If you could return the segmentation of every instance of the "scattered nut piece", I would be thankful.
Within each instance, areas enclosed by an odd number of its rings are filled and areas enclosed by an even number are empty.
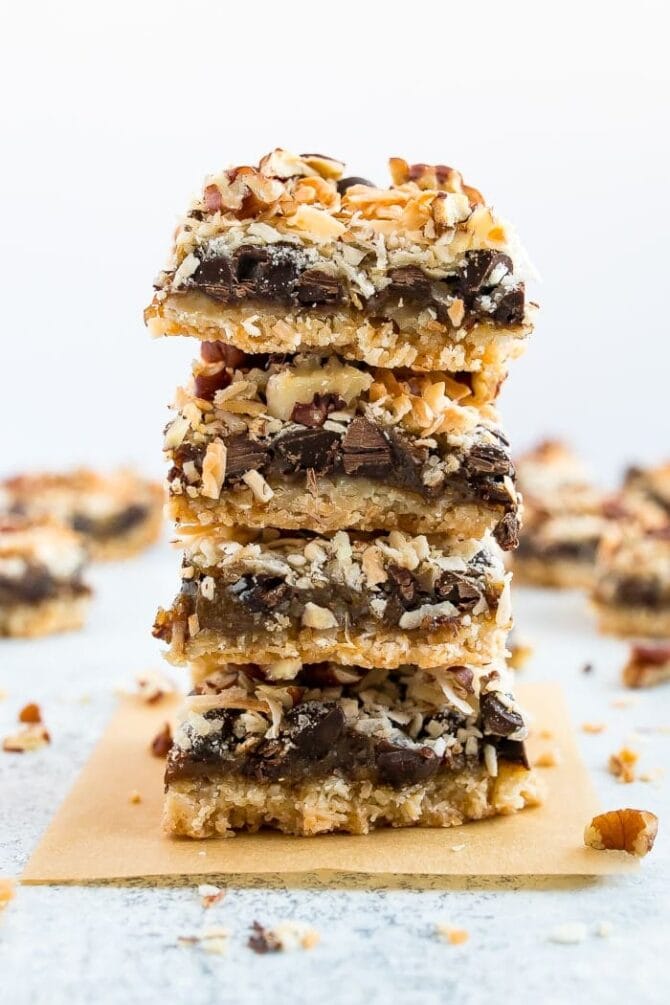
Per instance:
[[[661,645],[631,645],[628,661],[622,670],[622,682],[626,687],[635,689],[653,687],[670,679],[670,645],[666,643]]]
[[[148,671],[136,676],[137,691],[137,695],[144,701],[149,704],[155,704],[168,694],[174,693],[174,687],[170,681],[157,671]]]
[[[554,734],[553,730],[547,728],[543,728],[538,732],[538,736],[543,739],[553,739],[555,734]]]
[[[630,783],[636,780],[636,776],[634,767],[639,759],[639,753],[628,747],[622,747],[618,753],[610,755],[608,763],[608,770],[612,774],[622,783]]]
[[[637,857],[643,857],[651,851],[658,831],[658,818],[651,812],[629,808],[610,811],[597,815],[585,829],[584,841],[587,846],[599,850],[622,850]]]
[[[585,924],[580,922],[571,922],[556,926],[551,932],[549,936],[550,940],[555,943],[568,945],[580,943],[584,941],[587,935],[587,928]]]
[[[560,763],[560,755],[557,748],[550,748],[540,753],[536,758],[534,764],[538,767],[557,767]]]
[[[26,725],[16,733],[5,737],[2,744],[2,748],[5,752],[22,753],[33,751],[38,749],[50,743],[51,741],[50,734],[42,723],[33,724],[31,723]]]
[[[198,893],[201,899],[202,906],[205,908],[210,908],[224,899],[226,894],[226,890],[210,884],[200,884],[198,887]]]
[[[608,938],[613,934],[614,928],[613,924],[610,922],[605,920],[598,923],[595,929],[595,934],[603,938]]]
[[[603,723],[593,723],[587,722],[582,724],[582,731],[589,734],[598,734],[604,732],[606,729],[606,725]]]
[[[150,750],[154,756],[162,758],[167,757],[173,743],[173,739],[171,731],[170,725],[167,721],[161,730],[156,734],[151,743]]]
[[[230,934],[230,930],[222,927],[212,927],[204,929],[199,935],[187,936],[179,936],[177,941],[180,946],[195,945],[201,945],[205,951],[212,954],[223,955],[227,952],[229,946]]]
[[[0,878],[0,910],[6,907],[11,900],[15,897],[15,885],[13,880]]]
[[[458,844],[451,847],[451,851],[454,852],[459,852],[465,849],[466,848],[466,844],[462,843],[464,844]]]
[[[129,802],[132,804],[139,804],[142,800],[141,793],[137,790],[131,790],[129,797]]]
[[[272,928],[267,928],[254,920],[251,927],[252,931],[247,944],[255,953],[262,954],[299,949],[312,949],[319,941],[319,935],[315,930],[302,923],[290,921],[282,922]]]
[[[38,724],[42,723],[41,711],[39,706],[35,703],[27,703],[21,710],[18,717],[18,722],[29,724]]]
[[[463,944],[469,940],[469,931],[443,923],[436,923],[436,931],[439,939],[451,945],[459,945]]]

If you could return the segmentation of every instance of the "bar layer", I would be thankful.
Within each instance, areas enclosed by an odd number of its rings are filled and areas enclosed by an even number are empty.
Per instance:
[[[504,651],[505,636],[512,624],[508,580],[496,544],[489,539],[461,542],[420,537],[410,538],[397,531],[377,536],[339,532],[330,538],[310,536],[290,537],[273,530],[243,538],[240,530],[234,538],[213,537],[203,532],[182,540],[185,551],[182,588],[170,609],[157,614],[154,634],[170,644],[169,659],[178,664],[197,661],[209,665],[218,661],[245,662],[251,654],[259,664],[287,658],[310,662],[333,659],[346,664],[392,667],[409,662],[425,667],[447,662],[489,662]]]
[[[328,532],[345,528],[369,530],[390,529],[478,537],[492,529],[503,549],[516,545],[519,509],[509,445],[492,408],[475,409],[470,384],[441,375],[421,375],[355,366],[336,357],[301,356],[278,359],[267,355],[250,357],[229,346],[204,343],[205,360],[195,364],[192,382],[177,394],[174,418],[166,430],[165,450],[171,464],[168,479],[171,515],[178,524],[267,526]]]

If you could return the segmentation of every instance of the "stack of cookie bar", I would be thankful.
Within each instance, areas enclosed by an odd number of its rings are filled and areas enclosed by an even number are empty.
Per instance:
[[[509,447],[492,402],[532,327],[519,250],[509,230],[454,169],[391,161],[392,186],[383,189],[361,178],[344,178],[343,165],[328,157],[275,150],[255,167],[235,167],[209,178],[177,228],[173,255],[145,317],[153,334],[196,336],[201,350],[188,386],[179,390],[165,438],[170,506],[183,556],[181,590],[170,608],[158,612],[154,633],[169,644],[169,660],[190,667],[193,682],[166,767],[165,825],[169,832],[197,837],[268,826],[299,835],[338,830],[363,833],[376,826],[445,826],[516,810],[539,800],[524,750],[526,722],[512,695],[504,645],[511,625],[510,589],[502,552],[516,545],[520,504]]]

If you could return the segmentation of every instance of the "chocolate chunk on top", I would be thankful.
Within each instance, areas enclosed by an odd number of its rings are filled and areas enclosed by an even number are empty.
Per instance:
[[[345,473],[349,475],[358,474],[368,475],[372,477],[383,477],[391,471],[392,461],[392,451],[386,438],[380,429],[363,417],[356,417],[350,424],[342,440],[343,460],[343,466]]]
[[[507,737],[523,727],[524,723],[520,714],[516,711],[507,707],[494,692],[487,692],[480,697],[480,710],[485,733],[501,737]]]

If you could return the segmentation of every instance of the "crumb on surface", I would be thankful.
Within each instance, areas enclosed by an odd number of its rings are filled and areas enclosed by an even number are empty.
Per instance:
[[[207,909],[212,907],[223,900],[226,894],[226,890],[211,884],[200,884],[197,889],[200,897],[202,906]]]
[[[132,790],[129,795],[129,802],[132,804],[137,804],[141,803],[142,799],[140,792],[137,790]]]
[[[555,767],[560,764],[560,755],[558,749],[554,747],[545,750],[539,753],[534,762],[534,766],[546,768]]]
[[[0,877],[0,910],[4,909],[15,896],[16,895],[15,884],[14,880]]]
[[[470,936],[468,930],[445,923],[436,923],[436,932],[440,940],[451,945],[461,945],[467,942]]]
[[[639,753],[629,747],[624,746],[616,753],[610,755],[608,762],[608,770],[613,775],[622,783],[631,783],[636,780],[635,766],[639,759]]]
[[[205,928],[197,935],[183,936],[179,936],[177,940],[179,946],[193,946],[198,945],[202,947],[204,951],[216,955],[223,955],[228,951],[231,933],[229,929],[217,926]]]
[[[319,941],[319,934],[309,926],[301,922],[289,921],[281,922],[272,927],[263,926],[255,920],[251,927],[251,933],[248,940],[248,945],[255,953],[262,954],[300,949],[308,950],[313,948]]]
[[[582,731],[588,734],[599,734],[605,731],[607,727],[605,723],[588,722],[582,723]]]

